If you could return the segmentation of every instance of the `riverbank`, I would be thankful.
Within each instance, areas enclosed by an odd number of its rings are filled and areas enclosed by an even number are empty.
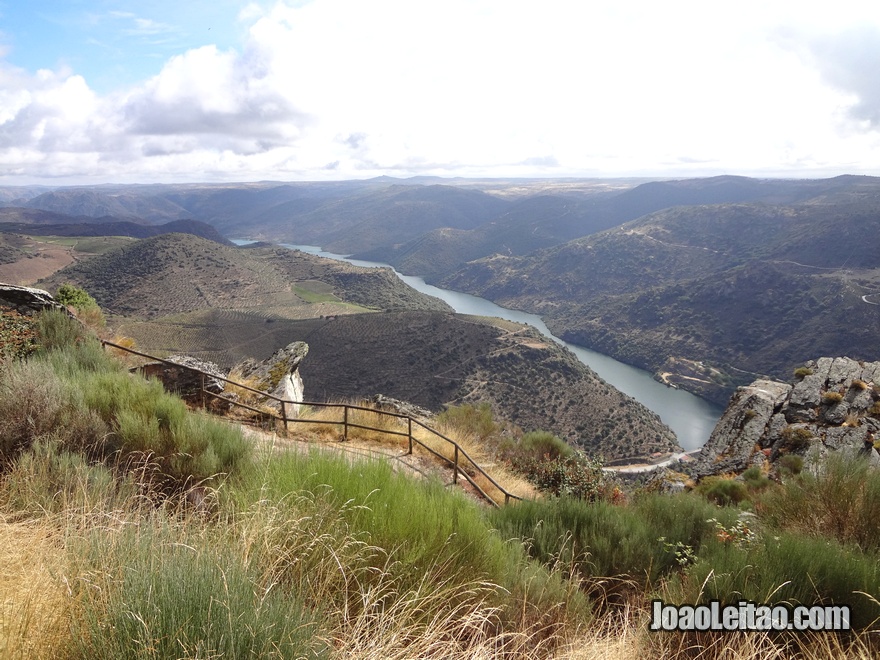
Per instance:
[[[497,317],[531,325],[549,339],[566,347],[609,384],[635,399],[657,414],[675,433],[681,446],[688,451],[699,449],[709,437],[723,411],[722,407],[711,403],[683,390],[668,387],[654,380],[653,374],[618,361],[606,355],[563,341],[554,335],[539,316],[505,308],[483,298],[426,284],[421,277],[400,274],[388,264],[351,259],[344,255],[326,252],[317,246],[281,244],[286,247],[325,257],[345,261],[357,266],[390,268],[403,281],[420,292],[435,296],[446,302],[458,313]],[[239,240],[234,242],[244,244],[249,241]]]

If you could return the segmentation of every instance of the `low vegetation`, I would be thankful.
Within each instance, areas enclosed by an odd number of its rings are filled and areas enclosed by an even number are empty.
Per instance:
[[[26,360],[6,360],[0,367],[0,437],[4,438],[0,506],[0,551],[6,580],[0,581],[0,644],[6,657],[49,658],[474,658],[633,658],[876,657],[880,585],[880,545],[871,516],[880,478],[862,462],[830,462],[825,474],[790,474],[784,484],[766,484],[758,471],[743,481],[754,514],[744,517],[737,506],[719,506],[692,492],[672,496],[640,491],[621,498],[549,496],[492,510],[434,480],[413,480],[383,462],[355,462],[322,453],[280,452],[247,447],[237,429],[193,411],[115,363],[81,327],[61,314],[41,318],[37,350]],[[648,633],[651,598],[677,603],[743,599],[766,602],[850,604],[860,631],[852,634]],[[506,450],[568,461],[573,455],[550,434],[527,434]],[[451,411],[443,420],[449,430],[495,433],[496,422],[478,407]]]

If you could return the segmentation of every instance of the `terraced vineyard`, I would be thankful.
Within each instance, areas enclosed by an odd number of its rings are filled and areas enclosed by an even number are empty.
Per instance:
[[[512,421],[525,430],[547,429],[597,454],[618,458],[676,449],[675,438],[653,413],[604,382],[568,351],[548,341],[527,326],[508,321],[447,313],[410,311],[360,314],[298,320],[273,318],[249,312],[211,310],[150,321],[128,322],[119,327],[123,333],[135,338],[139,346],[151,352],[184,352],[229,368],[246,357],[265,359],[280,347],[297,340],[307,341],[311,351],[301,367],[307,401],[352,401],[378,394],[408,401],[438,411],[446,404],[489,403],[498,417]]]
[[[231,247],[188,234],[166,234],[141,240],[63,269],[39,283],[52,291],[63,282],[71,282],[88,290],[106,311],[127,318],[156,319],[172,315],[210,309],[245,310],[270,317],[295,319],[387,309],[448,309],[444,302],[417,292],[402,283],[390,270],[360,268],[280,247]]]

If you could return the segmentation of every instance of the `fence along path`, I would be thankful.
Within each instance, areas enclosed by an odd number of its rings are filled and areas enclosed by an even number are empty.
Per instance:
[[[105,340],[101,340],[102,346],[111,348],[198,374],[200,378],[200,394],[202,407],[207,409],[208,398],[219,399],[232,406],[244,408],[265,417],[273,418],[283,423],[285,430],[289,430],[289,423],[325,424],[342,426],[343,441],[347,441],[350,427],[407,438],[408,442],[408,454],[412,454],[416,444],[447,464],[453,471],[453,483],[457,483],[461,475],[486,501],[497,507],[498,503],[481,487],[465,468],[466,463],[474,472],[479,474],[503,495],[505,504],[509,504],[511,500],[522,500],[522,498],[508,491],[472,459],[463,447],[443,434],[408,415],[344,403],[308,402],[296,402],[280,398],[266,392],[223,377],[148,354]],[[281,411],[280,415],[239,402],[209,391],[206,386],[209,379],[221,381],[278,403]],[[404,420],[407,428],[406,432],[375,427],[350,421],[350,411],[364,411],[374,414]],[[287,416],[287,410],[296,410],[298,405],[316,408],[333,408],[342,409],[342,421],[306,419]],[[452,459],[437,451],[415,436],[413,432],[414,427],[420,428],[449,445],[453,454]]]

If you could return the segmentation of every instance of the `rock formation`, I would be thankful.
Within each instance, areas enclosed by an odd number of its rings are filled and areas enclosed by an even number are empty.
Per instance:
[[[56,309],[67,310],[64,306],[57,302],[49,292],[41,289],[0,283],[0,305],[10,307],[19,313],[25,315],[30,315],[45,309]]]
[[[288,401],[303,402],[304,387],[303,381],[298,370],[299,366],[308,353],[309,348],[307,343],[300,341],[296,341],[277,351],[267,360],[259,362],[249,358],[232,369],[233,379],[242,379],[258,389],[268,392],[274,396]],[[293,410],[287,409],[287,415],[298,414],[298,407],[293,407]],[[268,404],[273,405],[271,399]]]
[[[796,380],[791,384],[761,379],[737,390],[706,444],[686,470],[697,479],[711,474],[741,472],[752,465],[761,465],[768,460],[773,466],[779,458],[787,454],[802,455],[808,464],[817,465],[831,451],[842,451],[863,455],[880,466],[880,457],[874,447],[875,437],[880,447],[880,362],[859,362],[846,357],[812,360],[796,371]]]
[[[167,362],[150,362],[136,369],[145,376],[159,379],[167,391],[175,393],[192,404],[201,404],[203,382],[206,391],[215,394],[221,394],[224,390],[224,381],[217,377],[225,377],[225,373],[215,363],[203,361],[187,355],[174,355],[167,358]],[[203,379],[201,372],[210,374]]]

